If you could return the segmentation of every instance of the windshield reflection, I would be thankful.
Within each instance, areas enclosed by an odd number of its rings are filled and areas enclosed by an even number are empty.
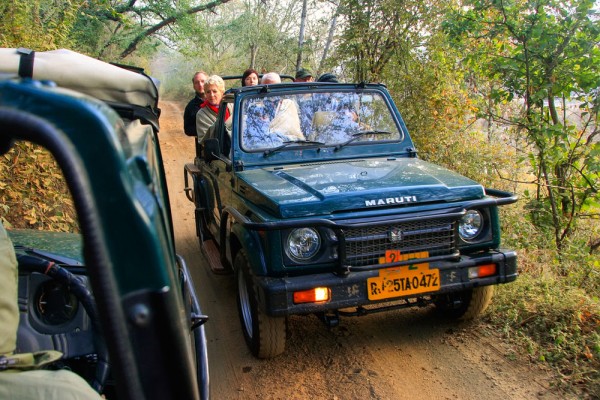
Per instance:
[[[400,132],[383,97],[378,92],[364,92],[358,93],[337,91],[304,94],[269,95],[249,98],[242,105],[242,148],[249,151],[275,148],[289,142],[320,142],[327,146],[337,146],[341,144],[366,142],[400,140]]]

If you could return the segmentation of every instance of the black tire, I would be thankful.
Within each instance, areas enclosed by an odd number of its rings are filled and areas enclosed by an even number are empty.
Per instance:
[[[490,303],[494,292],[494,286],[482,286],[460,292],[438,297],[434,302],[440,313],[450,318],[465,321],[472,320],[480,316],[486,310]]]
[[[240,320],[245,340],[252,353],[255,357],[264,359],[274,357],[284,352],[286,339],[286,321],[285,317],[272,317],[267,315],[258,308],[257,291],[252,277],[252,273],[245,252],[242,250],[236,255],[234,263],[235,277],[238,289],[237,294],[237,301]]]

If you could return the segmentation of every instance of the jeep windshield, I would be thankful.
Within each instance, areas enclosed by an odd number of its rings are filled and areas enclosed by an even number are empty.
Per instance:
[[[309,93],[262,94],[244,99],[242,105],[241,141],[243,150],[251,152],[256,151],[280,151],[298,146],[312,145],[317,146],[331,146],[339,149],[348,144],[365,144],[376,142],[402,140],[402,135],[387,103],[382,95],[375,91],[365,91],[357,92],[338,90]]]

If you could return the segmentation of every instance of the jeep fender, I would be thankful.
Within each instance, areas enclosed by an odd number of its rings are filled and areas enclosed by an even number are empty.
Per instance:
[[[201,207],[208,210],[212,207],[211,201],[212,197],[212,191],[205,178],[198,167],[195,164],[189,163],[184,166],[184,191],[188,200],[194,203],[196,207]],[[190,187],[188,176],[191,176],[192,180],[192,187]]]
[[[258,276],[262,276],[266,275],[266,261],[264,256],[264,252],[258,232],[244,228],[241,224],[234,222],[231,227],[230,236],[230,246],[231,258],[234,259],[236,254],[239,249],[233,243],[234,240],[238,240],[239,246],[245,250],[248,260],[253,271]]]
[[[208,230],[208,226],[211,216],[210,211],[212,208],[212,193],[211,188],[195,164],[186,164],[184,168],[184,191],[188,200],[194,203],[195,209],[195,213],[196,233],[198,237],[206,237]],[[188,179],[188,175],[192,177],[191,187]],[[203,220],[206,227],[202,226],[203,222]]]
[[[206,180],[202,175],[196,175],[193,177],[194,183],[194,189],[195,203],[196,207],[201,207],[206,210],[212,209],[211,200],[211,189]]]

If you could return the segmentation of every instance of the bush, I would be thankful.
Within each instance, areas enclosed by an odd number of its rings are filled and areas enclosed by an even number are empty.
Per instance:
[[[556,370],[562,386],[583,389],[592,397],[600,396],[600,306],[597,299],[591,299],[584,290],[570,286],[568,279],[560,278],[539,267],[537,274],[532,271],[524,273],[514,282],[497,288],[496,297],[490,308],[489,319],[505,337],[527,351],[532,360],[548,364]]]
[[[592,219],[575,227],[559,255],[556,249],[552,225],[541,223],[535,203],[529,198],[527,190],[536,189],[517,182],[532,180],[511,161],[516,157],[510,146],[498,135],[490,140],[480,130],[454,134],[441,127],[432,135],[416,135],[421,156],[461,173],[489,187],[518,192],[521,200],[513,205],[499,208],[502,224],[502,247],[517,249],[520,278],[507,285],[500,285],[487,315],[490,323],[510,341],[526,351],[533,361],[547,365],[557,371],[557,385],[594,398],[600,397],[600,307],[598,301],[600,294],[600,262],[597,255],[589,250],[592,240],[600,236],[600,222]]]

